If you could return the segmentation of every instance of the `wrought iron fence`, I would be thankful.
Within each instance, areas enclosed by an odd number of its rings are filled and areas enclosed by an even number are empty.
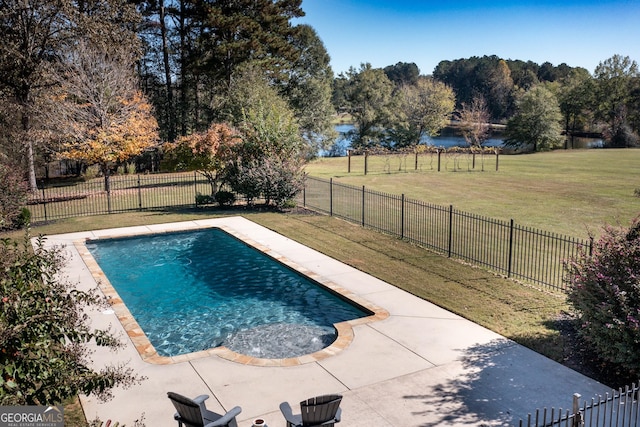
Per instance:
[[[33,223],[72,217],[115,213],[135,210],[158,209],[169,207],[194,206],[197,193],[210,194],[211,190],[207,180],[196,173],[183,173],[179,174],[135,175],[118,175],[110,177],[108,190],[103,179],[96,179],[61,185],[39,185],[38,191],[30,196],[28,203]]]
[[[407,198],[403,195],[389,194],[308,176],[301,199],[304,206],[334,216],[404,239],[451,257],[455,257],[517,279],[564,290],[564,261],[582,251],[590,251],[593,242],[560,235],[518,225],[512,221],[502,221],[461,211],[449,206],[441,206]],[[111,176],[108,191],[102,178],[63,185],[41,185],[36,194],[32,194],[28,202],[33,223],[72,217],[114,213],[137,210],[195,206],[197,194],[208,194],[212,191],[207,180],[196,172],[179,174],[123,175]]]
[[[640,427],[639,386],[634,383],[630,386],[602,395],[597,396],[580,404],[580,394],[574,394],[573,401],[573,406],[571,410],[537,409],[534,414],[529,414],[526,420],[520,420],[518,427],[624,427]]]
[[[505,221],[485,217],[458,210],[451,206],[441,206],[407,198],[403,195],[395,195],[313,177],[307,177],[301,203],[306,207],[380,231],[390,234],[441,253],[487,268],[510,277],[565,291],[564,274],[564,261],[584,251],[591,253],[592,241],[564,236],[515,224],[513,220]]]

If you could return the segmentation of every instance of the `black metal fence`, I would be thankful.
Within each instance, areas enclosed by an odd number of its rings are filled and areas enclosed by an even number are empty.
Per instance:
[[[510,277],[564,291],[564,261],[583,251],[591,251],[592,242],[560,235],[518,225],[512,221],[502,221],[457,210],[450,206],[441,206],[407,198],[403,195],[394,195],[308,176],[300,202],[306,207],[393,235],[430,249],[492,270]],[[72,217],[105,214],[137,210],[195,206],[197,194],[210,194],[211,190],[208,180],[196,173],[181,174],[119,175],[110,177],[109,191],[105,189],[104,180],[96,179],[63,186],[43,185],[29,198],[32,223]]]
[[[369,190],[364,187],[357,187],[308,176],[302,198],[302,203],[306,207],[405,239],[418,245],[492,270],[509,277],[565,291],[564,274],[564,261],[584,251],[591,253],[592,241],[568,237],[515,224],[513,220],[502,221],[457,210],[450,206],[441,206],[407,198],[403,195],[396,195]]]
[[[117,175],[110,177],[109,191],[105,189],[104,179],[96,179],[61,185],[40,185],[37,192],[31,195],[28,202],[31,218],[34,223],[72,217],[115,213],[135,210],[158,209],[169,207],[194,206],[197,194],[211,194],[210,186],[205,178],[195,173],[182,173],[178,174],[134,175]]]

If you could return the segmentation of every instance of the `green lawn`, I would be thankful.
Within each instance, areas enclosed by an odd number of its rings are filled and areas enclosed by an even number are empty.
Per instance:
[[[347,158],[320,158],[307,165],[305,170],[312,176],[333,179],[338,182],[394,194],[403,194],[407,197],[439,205],[452,205],[457,209],[501,220],[513,219],[517,224],[579,238],[587,238],[589,233],[599,234],[604,224],[627,225],[640,213],[640,199],[634,193],[640,186],[640,149],[592,149],[588,150],[565,150],[523,155],[500,155],[497,172],[495,155],[486,155],[482,172],[480,157],[476,157],[476,168],[470,170],[471,159],[462,155],[457,158],[441,156],[441,171],[437,172],[437,158],[425,155],[419,158],[418,172],[414,170],[414,156],[369,156],[368,161],[368,174],[364,174],[364,156],[352,156],[350,174]],[[454,170],[454,160],[460,168]]]
[[[463,158],[457,162],[465,167],[453,172],[451,159],[443,163],[441,172],[432,169],[428,159],[420,160],[420,171],[412,171],[413,159],[403,159],[407,171],[398,172],[401,158],[369,158],[369,174],[364,175],[362,158],[352,158],[352,173],[347,173],[347,158],[319,159],[306,166],[311,175],[367,188],[443,205],[498,219],[514,219],[517,223],[584,239],[589,231],[598,233],[604,223],[627,225],[640,211],[640,199],[633,193],[640,185],[635,168],[640,164],[640,150],[574,150],[516,156],[499,156],[499,171],[495,171],[495,157],[486,157],[484,170],[467,171]],[[564,362],[568,351],[567,338],[560,333],[558,319],[569,309],[563,295],[535,289],[438,255],[403,241],[327,216],[294,214],[258,213],[241,210],[234,212],[284,235],[456,313],[560,362]],[[34,228],[31,234],[55,234],[95,229],[179,221],[230,214],[230,212],[203,209],[134,212],[112,215],[89,216],[66,219]],[[4,237],[21,238],[22,232],[0,234]]]

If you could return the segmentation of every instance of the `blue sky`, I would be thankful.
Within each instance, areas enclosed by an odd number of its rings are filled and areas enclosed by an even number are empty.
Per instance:
[[[547,61],[557,65],[563,62],[573,67],[582,66],[592,73],[598,64],[616,54],[627,56],[640,63],[640,0],[561,1],[541,0],[500,1],[482,0],[403,1],[363,0],[303,0],[302,7],[307,15],[294,23],[306,23],[315,28],[332,59],[331,64],[335,74],[346,71],[352,66],[359,68],[361,63],[369,62],[374,67],[383,67],[400,62],[415,62],[423,74],[430,74],[440,61],[487,55],[496,55],[505,59],[531,60],[539,64]]]

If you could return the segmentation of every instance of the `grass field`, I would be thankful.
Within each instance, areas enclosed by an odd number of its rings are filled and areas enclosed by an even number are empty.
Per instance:
[[[604,223],[627,225],[640,211],[640,199],[633,193],[640,183],[636,169],[640,164],[640,150],[574,150],[515,156],[499,156],[499,171],[495,172],[495,159],[485,159],[485,171],[450,170],[435,171],[422,162],[420,171],[397,172],[399,159],[369,158],[369,173],[364,176],[362,158],[352,158],[352,172],[348,175],[346,158],[318,159],[307,166],[307,172],[315,176],[386,192],[443,205],[453,204],[456,208],[498,219],[513,219],[520,224],[577,237],[586,237],[588,230],[598,233]],[[553,359],[578,369],[567,360],[573,350],[562,328],[568,307],[563,295],[540,291],[438,255],[406,242],[326,216],[236,211],[249,219],[471,320]],[[71,218],[39,226],[32,230],[33,234],[55,234],[86,230],[179,221],[230,214],[214,210],[196,209],[179,211],[149,211]],[[20,238],[23,232],[0,233],[0,237]],[[413,165],[406,161],[408,169]]]
[[[640,149],[593,149],[559,151],[522,155],[499,155],[497,172],[495,155],[487,155],[484,160],[484,172],[480,168],[480,159],[476,157],[476,168],[469,170],[471,163],[469,159],[461,157],[456,160],[459,169],[454,169],[454,159],[442,160],[441,171],[437,172],[437,161],[426,156],[420,158],[418,170],[414,171],[414,158],[395,156],[368,156],[368,173],[364,175],[364,156],[352,156],[349,174],[347,158],[320,158],[307,165],[306,170],[310,175],[387,193],[402,194],[410,198],[444,206],[452,205],[457,209],[501,220],[513,220],[519,224],[578,238],[586,238],[591,233],[598,235],[605,224],[627,226],[640,212],[640,198],[633,193],[640,187]]]

